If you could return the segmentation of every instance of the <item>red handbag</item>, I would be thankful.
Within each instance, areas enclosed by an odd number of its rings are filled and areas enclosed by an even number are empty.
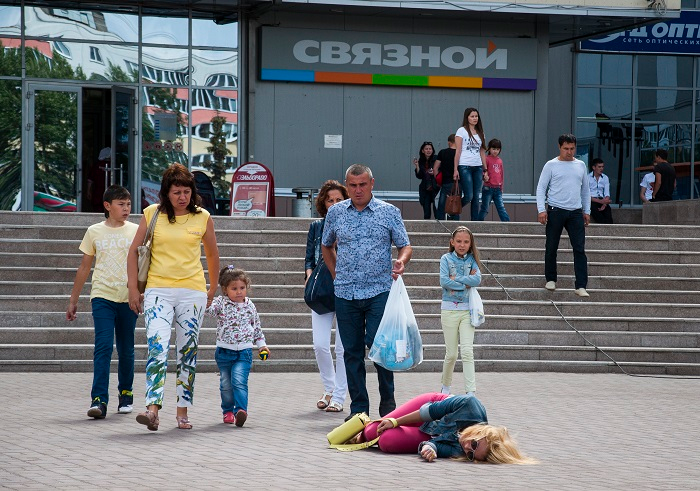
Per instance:
[[[438,172],[436,176],[435,175],[435,180],[438,186],[441,187],[442,187],[442,172]]]

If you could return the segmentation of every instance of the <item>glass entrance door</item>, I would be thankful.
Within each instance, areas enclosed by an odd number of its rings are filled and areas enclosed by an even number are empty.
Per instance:
[[[136,93],[134,89],[123,87],[112,87],[112,144],[113,164],[111,170],[111,182],[128,188],[132,194],[132,201],[135,210],[138,197],[135,186],[134,156],[136,133],[135,117],[136,101]]]
[[[22,190],[22,210],[74,212],[80,209],[82,197],[81,183],[82,179],[81,159],[82,139],[81,131],[82,107],[81,88],[77,86],[58,86],[28,83],[27,88],[28,111],[23,150],[25,163]]]

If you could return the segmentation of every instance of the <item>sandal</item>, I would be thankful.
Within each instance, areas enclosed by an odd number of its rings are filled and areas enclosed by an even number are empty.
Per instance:
[[[325,411],[328,412],[342,412],[343,410],[343,405],[337,401],[333,401],[326,407]]]
[[[189,420],[187,416],[183,416],[183,417],[176,416],[177,424],[177,428],[180,429],[192,429],[192,425]]]
[[[319,410],[323,410],[327,408],[330,405],[332,397],[332,393],[326,392],[324,392],[320,399],[317,401],[317,405],[316,405]]]
[[[146,412],[140,413],[136,416],[136,421],[141,424],[146,425],[148,430],[153,431],[157,431],[159,426],[159,418],[157,414],[153,411],[147,410]]]

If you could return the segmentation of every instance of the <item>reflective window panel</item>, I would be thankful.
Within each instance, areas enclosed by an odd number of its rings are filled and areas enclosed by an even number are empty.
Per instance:
[[[693,84],[693,57],[683,56],[655,56],[641,55],[637,57],[637,86],[668,87],[683,87],[692,88]]]
[[[20,77],[22,73],[21,67],[22,60],[20,39],[12,38],[0,38],[0,75],[5,76],[11,76]],[[26,42],[29,46],[29,41]]]
[[[144,83],[150,83],[172,85],[187,85],[189,81],[188,58],[188,50],[158,47],[148,47],[144,46],[142,49],[143,57],[141,72],[141,78]]]
[[[142,207],[157,202],[162,174],[169,165],[176,162],[188,166],[186,127],[187,128],[187,111],[188,91],[186,87],[145,87],[141,98],[142,116],[142,146],[141,150],[142,160]]]
[[[17,37],[21,36],[21,12],[20,7],[0,6],[0,40],[5,36],[12,36]]]
[[[238,55],[238,51],[218,51],[193,49],[192,53],[193,79],[193,85],[202,85],[210,87],[219,87],[223,89],[237,88]]]
[[[632,89],[585,88],[576,88],[576,111],[577,117],[620,119],[630,119],[632,107]]]
[[[203,46],[227,48],[238,48],[238,23],[234,22],[223,24],[217,24],[212,20],[192,19],[192,42],[193,46]]]
[[[112,13],[99,11],[81,10],[75,10],[47,7],[25,7],[25,15],[26,35],[32,37],[60,37],[64,39],[94,40],[104,42],[123,42],[138,43],[138,15],[125,13]]]
[[[579,85],[632,85],[632,55],[620,55],[584,53],[577,54],[577,81]]]
[[[0,190],[0,210],[6,210],[19,209],[19,194],[21,186],[21,139],[22,105],[21,82],[9,80],[0,80]]]
[[[646,121],[680,122],[692,120],[692,90],[650,89],[639,89],[638,92],[635,116],[637,120]]]
[[[174,17],[144,16],[142,20],[142,43],[159,44],[170,46],[173,45],[188,46],[189,21],[187,17]]]

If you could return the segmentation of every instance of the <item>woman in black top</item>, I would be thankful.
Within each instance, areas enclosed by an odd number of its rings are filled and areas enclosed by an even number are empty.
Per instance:
[[[413,163],[415,167],[415,176],[422,181],[419,186],[419,201],[423,208],[424,214],[424,219],[431,219],[431,209],[434,215],[436,213],[434,201],[439,189],[433,173],[433,165],[435,161],[435,152],[432,142],[424,142],[420,149],[420,154],[419,158],[414,158]]]

